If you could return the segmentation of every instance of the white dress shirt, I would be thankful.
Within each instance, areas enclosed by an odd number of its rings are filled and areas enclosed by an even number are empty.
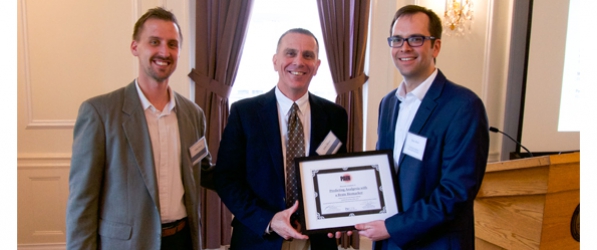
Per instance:
[[[395,163],[395,171],[397,171],[399,167],[400,157],[406,136],[414,119],[414,118],[423,99],[437,75],[437,67],[430,76],[412,91],[406,94],[406,88],[404,80],[397,89],[396,95],[400,102],[399,110],[395,130],[394,147],[393,156]]]
[[[288,121],[292,105],[296,102],[299,108],[299,112],[297,114],[302,124],[304,133],[305,152],[305,156],[308,156],[309,151],[310,147],[310,131],[311,119],[310,104],[308,98],[308,92],[304,95],[294,102],[285,96],[276,85],[275,91],[277,102],[279,123],[282,141],[283,159],[286,159],[286,143],[288,140],[287,130],[288,125]]]
[[[158,187],[161,219],[162,224],[172,222],[183,218],[187,216],[183,199],[184,193],[184,189],[181,177],[181,165],[180,160],[181,154],[178,122],[176,114],[176,104],[172,90],[168,87],[169,98],[169,102],[162,111],[156,109],[144,95],[136,80],[136,85],[139,96],[145,115],[151,140],[154,161]]]
[[[286,143],[288,140],[287,130],[291,106],[296,102],[299,108],[299,112],[297,112],[298,117],[299,117],[303,127],[305,148],[305,156],[308,156],[310,147],[310,138],[311,118],[310,105],[308,97],[308,92],[297,100],[293,101],[284,95],[276,85],[275,92],[277,103],[279,123],[282,143],[282,148],[284,163],[284,172],[285,184],[286,182]],[[299,240],[295,239],[292,241],[283,241],[282,250],[306,250],[311,248],[308,240]],[[270,232],[270,226],[268,225],[265,232]]]

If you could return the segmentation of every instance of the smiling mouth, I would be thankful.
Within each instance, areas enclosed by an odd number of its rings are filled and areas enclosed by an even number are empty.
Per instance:
[[[159,66],[166,66],[170,64],[169,62],[163,61],[155,61],[153,62]]]
[[[172,63],[170,59],[169,58],[159,57],[153,57],[152,60],[152,62],[159,66],[167,66],[171,64]]]
[[[307,74],[304,72],[290,71],[288,71],[290,74],[299,76]]]
[[[416,59],[413,57],[410,57],[406,58],[399,58],[400,61],[410,61]]]

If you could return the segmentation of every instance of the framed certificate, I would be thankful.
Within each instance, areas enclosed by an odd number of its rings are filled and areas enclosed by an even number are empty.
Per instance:
[[[395,183],[395,176],[393,168],[392,151],[373,151],[345,154],[295,158],[295,165],[299,178],[299,218],[304,234],[353,230],[355,224],[364,223],[376,220],[383,220],[398,213],[398,205],[394,187]]]

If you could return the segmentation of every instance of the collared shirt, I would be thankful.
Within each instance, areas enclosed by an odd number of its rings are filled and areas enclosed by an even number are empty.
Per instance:
[[[311,114],[310,109],[310,105],[308,96],[308,92],[297,100],[293,101],[284,95],[276,85],[275,92],[277,103],[278,115],[282,144],[282,148],[284,163],[284,172],[285,184],[286,182],[286,143],[288,140],[288,121],[292,105],[296,102],[299,108],[299,112],[297,112],[303,127],[305,148],[305,156],[309,156],[310,142]],[[299,240],[295,239],[292,241],[284,241],[282,247],[285,250],[289,249],[296,250],[309,249],[310,244],[308,240]],[[270,224],[266,229],[266,233],[271,233]]]
[[[168,87],[168,93],[170,98],[169,102],[162,111],[156,109],[149,101],[143,93],[140,88],[137,81],[135,81],[137,90],[145,115],[151,140],[154,162],[154,166],[157,179],[159,198],[161,220],[162,224],[172,222],[183,218],[187,216],[185,206],[183,201],[184,189],[181,177],[181,165],[180,160],[181,154],[178,122],[176,114],[176,104],[172,90]]]
[[[290,110],[294,102],[283,94],[276,85],[275,92],[277,102],[279,123],[282,141],[283,159],[286,159],[286,143],[288,139],[287,131],[288,123],[288,119],[290,114]],[[308,156],[309,151],[310,147],[310,134],[311,118],[310,105],[307,93],[295,101],[300,109],[297,114],[299,117],[302,123],[304,133],[305,151],[306,149],[305,156]]]
[[[437,75],[437,67],[430,76],[412,91],[406,94],[406,87],[404,81],[401,83],[396,92],[396,97],[401,101],[395,129],[394,148],[393,155],[395,162],[395,171],[397,171],[399,167],[400,157],[406,136],[414,119],[414,118],[423,99]]]

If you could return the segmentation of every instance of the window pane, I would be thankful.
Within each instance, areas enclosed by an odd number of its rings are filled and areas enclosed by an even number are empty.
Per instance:
[[[309,30],[317,37],[319,44],[319,58],[321,62],[317,75],[313,77],[309,88],[310,92],[334,102],[336,95],[329,69],[319,19],[316,1],[282,0],[255,0],[253,6],[246,39],[238,73],[229,100],[230,104],[244,98],[250,97],[270,91],[277,84],[278,76],[274,69],[272,58],[275,53],[279,37],[286,31],[293,28],[304,28]]]

